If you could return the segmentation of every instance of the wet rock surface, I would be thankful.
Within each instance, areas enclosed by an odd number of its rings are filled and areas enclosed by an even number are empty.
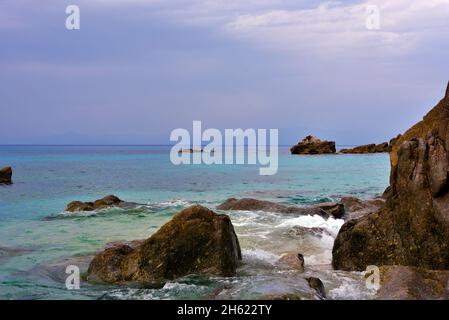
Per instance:
[[[112,207],[121,207],[126,208],[138,205],[137,204],[126,202],[117,197],[113,195],[108,195],[101,199],[96,200],[92,202],[88,202],[74,201],[70,202],[65,209],[66,212],[75,212],[92,211],[99,210]]]
[[[380,268],[380,273],[381,279],[380,288],[377,293],[376,298],[382,300],[422,300],[449,299],[449,271],[440,271],[421,269],[413,267],[401,266],[385,266]]]
[[[261,211],[281,213],[303,215],[318,215],[328,217],[341,218],[344,214],[344,206],[341,204],[332,202],[320,204],[305,208],[289,206],[284,205],[268,201],[249,198],[235,199],[237,198],[229,198],[216,208],[220,210],[233,210],[256,211]]]
[[[149,238],[141,242],[125,243],[114,244],[95,256],[91,262],[87,274],[87,280],[97,282],[117,283],[131,281],[143,283],[150,283],[155,280],[166,279],[173,279],[190,274],[202,274],[224,276],[234,276],[241,257],[240,245],[229,217],[225,215],[219,215],[208,209],[199,205],[195,205],[181,211]]]

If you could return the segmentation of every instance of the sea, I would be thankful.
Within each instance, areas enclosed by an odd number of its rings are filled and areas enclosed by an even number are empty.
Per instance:
[[[340,219],[325,219],[319,216],[295,216],[276,213],[253,211],[220,211],[215,207],[230,197],[240,198],[247,197],[272,201],[293,206],[308,206],[323,202],[336,201],[345,196],[371,198],[380,195],[389,184],[389,154],[345,155],[290,155],[288,147],[279,147],[279,167],[276,175],[266,176],[259,175],[259,165],[172,165],[169,146],[0,146],[0,167],[11,165],[13,169],[13,185],[0,185],[0,299],[256,299],[261,296],[289,293],[294,293],[305,299],[320,299],[304,279],[311,276],[320,278],[325,286],[327,299],[373,299],[376,293],[366,284],[363,272],[334,271],[331,266],[333,241],[344,221]],[[230,216],[242,248],[243,259],[235,277],[215,277],[199,275],[189,275],[182,278],[163,282],[159,286],[117,285],[93,284],[82,280],[92,256],[110,242],[148,238],[179,211],[193,204],[200,204]],[[138,207],[130,209],[109,208],[95,212],[70,214],[63,210],[72,200],[91,201],[110,194],[115,195],[126,201],[140,203]],[[285,253],[300,253],[304,255],[306,268],[304,275],[286,267],[279,259]],[[76,266],[81,271],[80,289],[67,289],[67,266]],[[313,228],[322,232],[296,232],[298,227]]]

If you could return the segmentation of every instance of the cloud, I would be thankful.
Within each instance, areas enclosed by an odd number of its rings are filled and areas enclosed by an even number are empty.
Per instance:
[[[328,2],[311,9],[287,10],[273,10],[257,14],[248,14],[240,15],[225,25],[225,31],[231,36],[250,41],[266,49],[305,54],[333,55],[350,51],[354,54],[368,58],[381,54],[386,55],[402,55],[411,51],[425,38],[448,33],[449,21],[449,1],[443,0],[420,1],[400,0],[391,1],[379,0],[347,5],[339,2]],[[374,5],[379,8],[380,16],[380,30],[369,30],[366,26],[368,5]]]

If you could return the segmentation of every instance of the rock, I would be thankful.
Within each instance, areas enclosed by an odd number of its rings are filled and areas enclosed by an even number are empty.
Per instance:
[[[315,277],[310,277],[306,279],[308,283],[311,288],[316,290],[317,294],[322,298],[324,299],[326,298],[326,294],[324,285],[320,279]]]
[[[343,225],[335,241],[333,249],[333,265],[335,269],[363,271],[369,265],[401,265],[414,266],[429,269],[449,269],[449,186],[448,179],[449,163],[448,159],[449,141],[449,98],[445,97],[425,116],[423,120],[404,133],[394,144],[391,153],[390,189],[386,193],[386,205],[378,211],[356,220],[350,220]]]
[[[333,217],[338,218],[344,215],[344,206],[341,204],[332,202],[319,204],[311,207],[303,208],[284,205],[268,201],[249,198],[235,199],[237,198],[229,198],[216,208],[220,210],[233,210],[256,211],[275,212],[280,213],[304,215],[320,215],[326,217],[332,216]]]
[[[294,269],[301,272],[304,272],[304,258],[302,254],[299,254],[287,253],[280,256],[280,262],[285,264]]]
[[[278,294],[272,294],[260,296],[257,300],[303,300],[304,297],[302,295],[295,293],[282,293]]]
[[[234,276],[241,257],[240,245],[229,217],[225,215],[219,215],[208,209],[199,205],[195,205],[181,211],[149,238],[140,243],[128,244],[120,244],[108,248],[96,255],[89,266],[87,277],[89,281],[113,283],[132,281],[143,283],[149,283],[163,279],[172,279],[191,274],[204,274],[222,276]]]
[[[379,153],[384,153],[389,152],[389,145],[388,141],[380,144],[372,144],[364,145],[349,149],[344,149],[340,150],[340,153],[349,154],[358,154]]]
[[[315,207],[323,210],[330,216],[337,219],[342,218],[345,214],[345,208],[343,204],[342,203],[330,202],[325,202],[327,203],[322,203],[315,206]]]
[[[449,271],[439,271],[420,269],[415,267],[399,266],[383,266],[379,268],[381,280],[380,287],[375,298],[383,300],[432,300],[443,299],[447,300],[449,297]]]
[[[292,146],[290,150],[292,154],[333,154],[336,152],[335,143],[334,141],[323,141],[313,136],[310,135],[306,137],[296,145]]]
[[[345,197],[341,198],[341,202],[344,207],[345,215],[345,220],[349,220],[359,218],[374,212],[376,212],[385,205],[385,199],[381,198],[377,198],[365,200],[358,199],[357,197]]]
[[[74,201],[69,203],[66,208],[65,211],[69,212],[92,211],[106,208],[111,207],[115,207],[123,205],[125,202],[117,197],[113,195],[109,195],[105,197],[97,200],[93,202],[88,202]]]
[[[8,166],[0,169],[0,184],[11,184],[12,182],[12,168]]]

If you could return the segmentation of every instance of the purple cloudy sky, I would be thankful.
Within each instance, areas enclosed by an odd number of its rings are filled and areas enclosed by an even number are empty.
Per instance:
[[[419,120],[444,94],[449,75],[449,0],[414,1],[410,0],[347,1],[273,0],[42,0],[1,0],[0,5],[0,144],[167,144],[171,130],[178,127],[191,128],[193,120],[202,120],[204,126],[219,128],[279,128],[281,144],[290,144],[310,133],[328,139],[336,140],[339,145],[386,141]],[[72,4],[78,5],[81,11],[81,29],[70,31],[65,28],[65,7]],[[367,4],[380,7],[380,30],[368,30],[365,25]]]

